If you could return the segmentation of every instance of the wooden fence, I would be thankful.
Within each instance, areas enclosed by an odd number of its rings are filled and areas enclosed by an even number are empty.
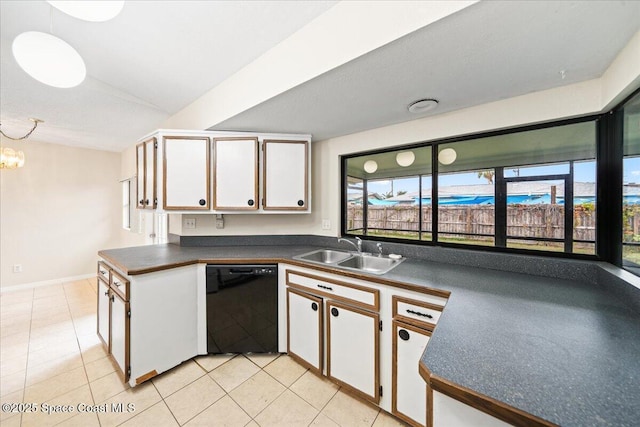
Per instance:
[[[531,237],[543,239],[564,239],[564,205],[540,204],[538,205],[507,205],[507,235],[511,237]],[[474,235],[495,235],[495,208],[491,205],[449,205],[439,207],[438,232],[444,234],[463,234],[470,238]],[[403,232],[419,232],[419,208],[412,206],[368,206],[368,230],[381,230]],[[594,210],[576,206],[574,210],[574,240],[595,241],[595,226],[596,216]],[[361,229],[363,225],[362,217],[363,211],[362,206],[352,205],[347,209],[347,229]],[[422,232],[432,232],[431,213],[431,206],[422,207]]]

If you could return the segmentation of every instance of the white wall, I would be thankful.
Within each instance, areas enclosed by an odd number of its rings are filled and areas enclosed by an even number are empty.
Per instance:
[[[14,170],[0,170],[0,284],[1,288],[79,276],[95,273],[98,250],[122,245],[122,239],[129,233],[121,228],[121,210],[120,155],[115,153],[36,142],[30,139],[25,142],[16,142],[3,139],[2,144],[25,152],[26,162],[25,167]],[[13,264],[22,264],[23,273],[12,273]]]
[[[473,133],[593,113],[600,109],[600,88],[599,79],[473,107],[448,113],[312,143],[312,213],[308,215],[225,215],[225,230],[215,230],[215,215],[183,215],[183,218],[196,218],[196,229],[188,229],[170,226],[170,232],[183,235],[237,235],[260,234],[308,234],[338,236],[340,226],[340,155],[386,147]],[[322,219],[330,219],[331,230],[321,230]]]

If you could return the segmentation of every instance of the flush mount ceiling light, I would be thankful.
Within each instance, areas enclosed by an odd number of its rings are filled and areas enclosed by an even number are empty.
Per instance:
[[[457,155],[456,151],[452,148],[445,148],[439,152],[438,157],[439,162],[444,165],[449,165],[453,163],[456,159]]]
[[[422,99],[411,103],[408,107],[408,111],[412,113],[423,113],[435,109],[440,101],[433,99]]]
[[[368,173],[373,173],[377,171],[378,167],[378,165],[376,161],[372,160],[369,160],[364,163],[364,170]]]
[[[399,152],[396,156],[396,163],[402,167],[407,167],[413,164],[415,160],[415,154],[411,151],[406,151],[402,152]]]
[[[112,19],[120,13],[124,5],[124,1],[54,1],[52,0],[47,2],[59,10],[73,17],[83,20],[93,22],[103,22]]]
[[[76,50],[64,41],[48,33],[31,31],[20,34],[14,39],[12,47],[13,55],[22,69],[35,79],[50,86],[61,88],[69,88],[79,85],[86,77],[86,68],[84,62]]]

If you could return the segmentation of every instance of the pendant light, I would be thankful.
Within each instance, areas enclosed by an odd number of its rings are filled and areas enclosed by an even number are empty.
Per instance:
[[[14,39],[12,47],[13,54],[19,66],[29,75],[42,83],[59,88],[70,88],[79,85],[86,78],[86,68],[83,60],[76,50],[63,40],[50,34],[36,31],[29,31],[19,35]]]

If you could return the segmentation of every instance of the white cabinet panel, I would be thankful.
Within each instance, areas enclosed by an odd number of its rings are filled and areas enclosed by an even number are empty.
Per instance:
[[[145,142],[145,183],[144,200],[145,208],[155,209],[157,206],[157,190],[156,179],[157,157],[157,142],[156,138],[153,138]]]
[[[308,194],[308,141],[264,140],[264,156],[263,160],[264,166],[264,210],[307,210],[309,205]]]
[[[97,320],[98,324],[97,331],[99,336],[106,346],[108,351],[110,345],[109,340],[109,334],[110,304],[109,285],[98,278],[97,282],[98,286],[97,292],[98,292]]]
[[[127,372],[129,367],[128,352],[128,334],[129,330],[128,319],[129,303],[124,302],[117,293],[111,291],[111,354],[125,376],[125,380],[128,380]]]
[[[136,145],[136,182],[137,186],[136,193],[136,207],[142,210],[145,206],[144,202],[145,192],[145,175],[146,171],[145,164],[146,160],[145,151],[145,142]]]
[[[379,341],[379,315],[329,300],[326,304],[327,332],[327,375],[342,384],[353,389],[363,397],[376,403],[379,401],[379,361],[378,357]]]
[[[430,337],[429,332],[409,325],[393,321],[393,346],[394,350],[393,359],[393,383],[392,412],[406,421],[418,424],[422,426],[426,425],[426,383],[418,371],[418,363],[425,349]]]
[[[210,206],[210,190],[209,139],[205,137],[164,137],[163,143],[164,149],[164,178],[163,207],[167,210],[208,210]]]
[[[323,347],[322,343],[324,339],[322,331],[323,320],[322,319],[323,306],[321,298],[305,294],[289,288],[287,292],[287,329],[288,327],[287,351],[290,355],[305,365],[320,373],[323,371]]]
[[[432,403],[433,405],[433,427],[506,427],[511,425],[494,417],[465,404],[444,394],[434,390]]]
[[[258,193],[258,139],[249,137],[245,138],[216,138],[213,143],[214,151],[214,209],[221,210],[257,210],[259,206]]]

